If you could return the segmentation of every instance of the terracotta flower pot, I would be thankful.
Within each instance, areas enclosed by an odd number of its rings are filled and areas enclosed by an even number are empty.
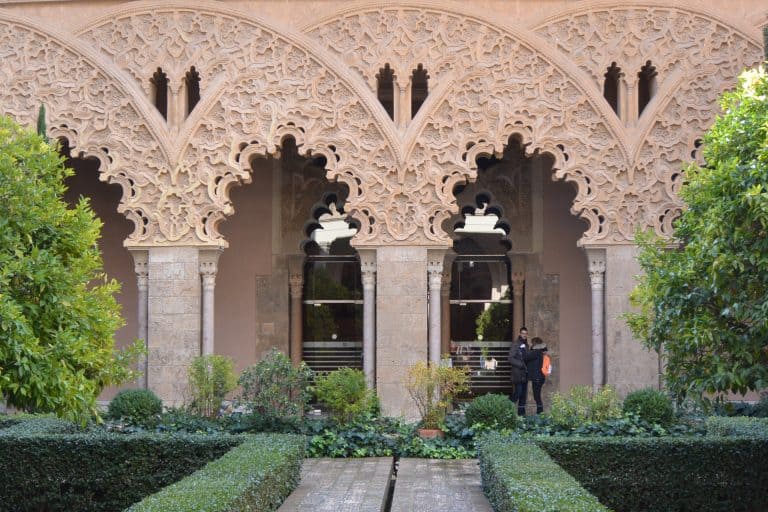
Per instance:
[[[445,433],[439,429],[434,429],[420,428],[417,432],[420,438],[424,439],[428,439],[443,438]]]

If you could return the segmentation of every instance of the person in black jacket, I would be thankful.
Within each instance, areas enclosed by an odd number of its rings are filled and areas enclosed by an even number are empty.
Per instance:
[[[523,359],[523,353],[519,346],[513,344],[510,349],[509,355],[510,371],[511,389],[510,398],[513,403],[518,403],[524,391],[526,391],[527,375],[527,369]],[[517,414],[521,414],[519,408]],[[524,404],[522,413],[524,415]]]
[[[519,329],[519,336],[513,343],[510,349],[509,359],[512,365],[513,354],[519,353],[521,361],[524,363],[525,357],[528,351],[528,329],[524,326]],[[519,386],[515,385],[515,380],[512,381],[517,399],[519,416],[525,416],[526,403],[528,390],[527,383],[527,370],[523,363],[524,368],[522,381]]]
[[[543,412],[543,402],[541,396],[541,391],[545,381],[545,377],[542,372],[543,354],[548,348],[540,337],[534,337],[532,341],[532,348],[524,356],[524,361],[527,367],[527,373],[528,379],[532,384],[533,393],[536,404],[536,411],[538,415]]]

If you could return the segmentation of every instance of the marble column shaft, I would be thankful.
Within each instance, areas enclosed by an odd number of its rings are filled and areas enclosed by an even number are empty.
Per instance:
[[[592,310],[592,372],[593,390],[598,390],[604,383],[604,364],[605,352],[604,329],[604,290],[606,263],[605,258],[605,251],[601,249],[587,249],[588,269],[590,278]]]
[[[375,327],[375,316],[376,298],[375,294],[376,278],[376,254],[374,250],[359,250],[361,265],[361,273],[363,289],[363,368],[367,383],[371,389],[375,389],[376,385],[376,376],[375,371],[376,365],[375,354],[376,350]]]

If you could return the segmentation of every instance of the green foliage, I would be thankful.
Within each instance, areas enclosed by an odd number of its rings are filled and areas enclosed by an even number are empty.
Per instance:
[[[341,368],[315,379],[315,392],[319,400],[326,405],[334,418],[342,424],[346,424],[367,413],[372,413],[378,410],[378,400],[373,390],[369,389],[366,382],[365,375],[362,371],[349,368]]]
[[[381,457],[386,456],[413,457],[443,459],[454,459],[469,458],[473,457],[471,439],[448,438],[424,440],[417,435],[415,426],[394,418],[376,418],[370,416],[358,418],[355,422],[346,425],[330,424],[319,421],[308,421],[308,455],[312,457]]]
[[[517,405],[510,400],[507,396],[498,394],[487,394],[476,398],[468,405],[465,411],[466,419],[468,425],[473,426],[480,424],[492,429],[513,429],[518,425]]]
[[[754,439],[739,437],[588,438],[565,438],[549,437],[535,440],[562,468],[572,475],[604,504],[613,509],[623,512],[659,512],[678,511],[682,512],[747,511],[768,510],[768,439]]]
[[[493,303],[490,307],[486,308],[476,319],[476,333],[479,339],[487,341],[499,341],[511,339],[512,329],[509,304],[499,303]],[[510,293],[508,290],[502,297],[502,299],[510,299]]]
[[[312,374],[311,370],[302,362],[298,368],[293,367],[289,358],[279,351],[272,349],[265,358],[244,370],[240,376],[238,383],[242,389],[241,399],[255,414],[272,418],[301,417],[305,411],[309,398],[308,386]]]
[[[162,402],[151,390],[145,389],[127,389],[119,392],[111,401],[108,408],[108,413],[109,417],[115,419],[124,418],[136,423],[143,424],[153,420],[162,413]]]
[[[243,511],[247,510],[268,512],[276,510],[294,488],[298,486],[304,451],[303,437],[273,434],[253,436],[218,459],[210,463],[195,473],[130,507],[126,512],[140,512]]]
[[[449,367],[441,365],[430,365],[424,362],[419,362],[409,368],[406,381],[406,387],[410,395],[416,404],[422,419],[422,428],[433,429],[439,428],[445,417],[454,397],[469,389],[469,376],[466,368]]]
[[[674,411],[672,402],[667,395],[657,390],[650,388],[634,391],[628,394],[623,403],[623,411],[628,414],[635,414],[648,423],[669,426],[674,422]]]
[[[556,464],[545,451],[531,443],[523,442],[493,432],[485,435],[478,441],[478,455],[484,491],[496,512],[558,512],[562,511],[583,512],[608,512],[607,508],[599,503],[597,499],[587,491],[570,475]]]
[[[37,425],[24,429],[22,421],[13,429],[0,429],[0,471],[4,475],[0,482],[0,510],[17,512],[60,511],[104,512],[122,510],[129,505],[183,477],[223,454],[243,440],[237,436],[209,436],[141,434],[131,435],[109,434],[101,432],[71,434],[61,433],[46,433],[45,429],[56,431],[77,429],[71,422],[68,428],[52,424],[49,417],[47,428],[37,421]]]
[[[190,405],[190,411],[208,417],[217,415],[222,402],[226,395],[235,388],[237,381],[233,368],[233,362],[230,358],[219,355],[205,355],[194,358],[189,369],[189,388],[192,395],[192,401]]]
[[[41,137],[21,128],[6,117],[0,117],[0,395],[10,404],[20,409],[54,413],[83,422],[97,413],[96,398],[105,386],[122,383],[134,378],[128,367],[140,349],[137,344],[124,353],[115,350],[114,333],[123,323],[114,295],[120,286],[114,281],[107,281],[97,245],[101,224],[84,199],[70,209],[63,200],[64,179],[71,174],[54,148],[45,143]]]
[[[0,435],[11,435],[15,436],[28,435],[51,434],[72,434],[81,432],[81,427],[69,421],[61,419],[51,415],[19,415],[10,417],[0,425]]]
[[[595,393],[590,386],[574,386],[568,394],[555,393],[552,397],[551,409],[549,414],[553,424],[566,429],[574,429],[592,423],[600,422],[621,417],[621,403],[614,389],[610,386],[605,386]]]
[[[682,243],[678,250],[668,250],[667,242],[649,234],[639,234],[637,239],[641,249],[639,260],[643,273],[631,297],[639,312],[626,316],[632,332],[649,347],[661,352],[665,358],[666,385],[679,401],[688,397],[706,402],[711,394],[717,398],[728,392],[742,393],[768,388],[768,352],[765,348],[768,337],[768,75],[761,69],[743,73],[738,90],[724,94],[721,102],[723,113],[704,137],[704,156],[706,167],[690,166],[685,169],[685,181],[679,194],[687,205],[675,225],[677,239]]]
[[[768,418],[738,417],[721,417],[711,416],[706,419],[705,426],[707,435],[722,436],[743,436],[768,439]]]

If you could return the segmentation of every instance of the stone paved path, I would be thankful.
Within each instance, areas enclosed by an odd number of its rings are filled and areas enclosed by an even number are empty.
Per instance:
[[[482,492],[479,467],[475,459],[463,460],[400,459],[391,512],[493,512],[490,504]]]
[[[393,465],[393,458],[339,459],[305,459],[302,468],[302,478],[299,486],[286,500],[277,512],[381,512],[386,498]]]
[[[393,464],[393,458],[366,458],[362,459],[306,459],[303,465],[301,483],[280,508],[277,512],[384,512]],[[493,512],[482,491],[477,460],[457,460],[447,461],[423,459],[400,459],[390,512]]]

